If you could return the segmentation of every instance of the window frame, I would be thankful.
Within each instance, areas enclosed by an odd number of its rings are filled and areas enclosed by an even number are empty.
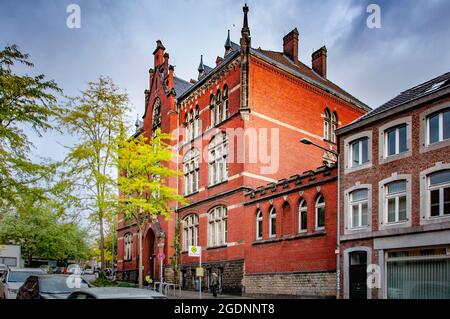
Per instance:
[[[325,197],[322,195],[324,194],[318,194],[316,199],[315,202],[315,230],[318,231],[325,230],[326,226],[326,204]],[[324,210],[324,224],[323,226],[319,226],[318,221],[319,221],[318,214],[320,208],[323,208]],[[323,203],[319,203],[319,201],[322,197],[323,199]]]
[[[380,165],[397,160],[406,158],[412,156],[412,116],[407,116],[390,121],[379,127],[378,132],[379,140],[378,144],[379,154],[378,159]],[[402,126],[406,124],[406,144],[407,150],[404,152],[391,155],[388,155],[388,142],[387,144],[388,139],[387,132]]]
[[[394,173],[390,176],[378,182],[378,191],[379,195],[378,208],[379,213],[378,218],[378,226],[379,230],[384,230],[393,228],[412,227],[412,216],[411,218],[412,210],[412,174],[400,174]],[[395,182],[399,182],[400,181],[406,181],[406,189],[405,193],[406,199],[406,220],[402,221],[388,222],[388,198],[392,198],[396,196],[388,196],[387,191],[387,186]],[[397,210],[397,204],[398,200],[396,198],[396,212]]]
[[[208,215],[208,247],[211,248],[219,247],[227,245],[228,219],[227,206],[219,205],[209,210]]]
[[[349,220],[350,228],[353,230],[358,229],[367,228],[369,224],[369,189],[367,188],[359,188],[349,193]],[[367,196],[365,199],[355,200],[352,199],[352,195],[356,192],[358,192],[359,191],[365,191],[367,192]],[[365,226],[363,223],[363,217],[362,208],[365,203],[367,206],[367,223]],[[357,205],[358,207],[358,225],[353,225],[354,218],[354,206]]]
[[[124,250],[124,261],[131,261],[133,256],[133,233],[129,232],[125,234],[124,234],[123,238]]]
[[[195,148],[191,148],[186,154],[183,160],[183,195],[186,196],[191,195],[199,191],[199,186],[200,182],[199,180],[200,176],[199,172],[200,166],[200,152]]]
[[[276,210],[274,206],[271,206],[269,209],[269,230],[268,235],[269,233],[269,238],[276,238],[277,234],[277,214]],[[275,221],[275,233],[273,233],[273,225],[274,225],[273,221]]]
[[[258,209],[256,215],[256,240],[262,240],[263,238],[263,213],[261,209]],[[260,234],[261,232],[261,236]]]
[[[372,130],[366,130],[368,131],[364,131],[351,135],[347,136],[344,140],[344,174],[347,174],[372,167]],[[368,140],[368,161],[360,165],[356,166],[352,166],[352,145],[356,142],[361,140],[365,138],[369,139]]]
[[[308,230],[308,204],[306,200],[307,199],[301,198],[299,203],[298,214],[298,230],[297,228],[298,233],[306,233]],[[302,214],[305,214],[306,216],[306,225],[303,225],[302,220]],[[305,226],[305,228],[302,227]]]
[[[227,181],[228,181],[228,141],[227,134],[224,132],[220,132],[213,137],[208,145],[208,187],[211,187]],[[217,140],[220,139],[220,141]]]
[[[344,191],[344,233],[345,235],[357,233],[367,232],[371,231],[372,227],[372,184],[362,184],[358,183],[353,186],[349,188]],[[368,225],[364,226],[365,227],[351,228],[352,224],[351,220],[352,216],[352,212],[350,208],[351,203],[350,198],[350,194],[357,190],[361,190],[366,188],[368,192],[368,200],[367,198],[368,206],[368,210],[367,215]]]
[[[420,114],[420,147],[419,152],[424,153],[430,151],[436,150],[441,148],[450,146],[450,138],[430,144],[429,141],[429,128],[428,121],[431,116],[438,113],[443,113],[450,110],[450,102],[445,102],[428,108]],[[441,124],[441,130],[443,130],[443,126]]]
[[[182,243],[183,243],[182,247],[183,251],[187,251],[190,245],[191,246],[198,246],[199,242],[199,218],[198,214],[194,213],[190,213],[192,214],[186,215],[183,219],[182,224],[182,228],[183,232],[182,233],[183,239]]]

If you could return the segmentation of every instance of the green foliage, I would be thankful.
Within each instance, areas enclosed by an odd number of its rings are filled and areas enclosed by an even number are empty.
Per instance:
[[[31,76],[14,73],[15,64],[21,64],[30,68],[34,66],[29,60],[29,55],[20,52],[16,45],[4,47],[0,54],[0,206],[14,205],[17,199],[18,194],[34,192],[36,196],[43,196],[42,190],[35,185],[44,177],[52,173],[53,167],[43,164],[33,163],[28,156],[33,146],[26,133],[27,129],[31,129],[40,136],[44,132],[53,128],[51,120],[59,112],[56,104],[57,100],[56,95],[62,91],[54,81],[47,81],[44,75]]]
[[[161,215],[168,219],[172,211],[171,204],[175,202],[185,203],[183,196],[179,195],[176,189],[172,188],[167,185],[167,178],[178,175],[178,171],[168,168],[167,163],[172,160],[173,156],[172,150],[166,141],[170,139],[169,135],[161,132],[159,128],[152,139],[147,139],[144,135],[140,135],[136,138],[121,141],[119,152],[119,176],[118,181],[120,192],[119,202],[121,203],[121,209],[124,213],[126,218],[134,220],[139,226],[144,224],[156,216]]]
[[[66,172],[73,182],[74,190],[78,195],[82,209],[89,212],[91,221],[98,226],[100,241],[99,246],[101,263],[103,268],[105,263],[104,238],[104,231],[105,223],[112,220],[117,211],[117,189],[115,172],[118,148],[118,139],[120,130],[124,125],[126,113],[128,112],[128,97],[126,93],[122,93],[110,78],[100,77],[98,81],[88,83],[88,87],[79,96],[70,98],[59,118],[60,123],[71,134],[77,137],[77,143],[69,148],[69,152],[64,162],[66,166]]]
[[[36,201],[34,197],[23,194],[20,201],[15,210],[4,214],[0,224],[0,242],[20,244],[25,258],[32,256],[36,256],[44,258],[61,260],[66,259],[76,259],[89,257],[89,249],[86,242],[87,233],[79,227],[76,222],[65,220],[54,208],[54,204],[50,201],[46,200]]]

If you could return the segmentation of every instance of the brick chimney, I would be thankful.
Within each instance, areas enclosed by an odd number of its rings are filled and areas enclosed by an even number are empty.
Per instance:
[[[168,80],[167,85],[170,90],[174,88],[173,84],[173,80],[174,66],[170,65],[169,66],[168,68],[169,70],[167,82]]]
[[[284,54],[288,56],[292,61],[297,62],[298,60],[298,45],[299,33],[296,27],[294,30],[293,30],[283,37],[283,50]]]
[[[323,46],[323,47],[319,49],[312,54],[312,69],[320,75],[321,77],[326,78],[327,76],[327,50],[325,46]]]
[[[164,57],[164,75],[167,75],[168,74],[169,64],[169,54],[166,52],[163,57]]]
[[[164,54],[165,48],[160,40],[157,40],[157,46],[154,52],[153,51],[154,59],[154,66],[156,70],[156,67],[162,65],[164,61]]]

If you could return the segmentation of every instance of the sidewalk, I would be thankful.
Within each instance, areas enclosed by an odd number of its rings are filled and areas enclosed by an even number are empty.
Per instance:
[[[181,298],[178,290],[174,292],[171,291],[169,295],[168,294],[168,299],[199,299],[199,292],[197,291],[183,290],[181,292]],[[208,292],[202,292],[202,299],[249,299],[249,298],[236,295],[218,294],[217,297],[213,297],[212,293]]]

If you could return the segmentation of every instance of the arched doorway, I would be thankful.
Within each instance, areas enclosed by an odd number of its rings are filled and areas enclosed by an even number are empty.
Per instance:
[[[144,274],[144,278],[145,280],[145,276],[150,275],[152,279],[155,279],[156,256],[155,251],[155,235],[153,230],[150,226],[144,238],[143,251],[143,256]]]

